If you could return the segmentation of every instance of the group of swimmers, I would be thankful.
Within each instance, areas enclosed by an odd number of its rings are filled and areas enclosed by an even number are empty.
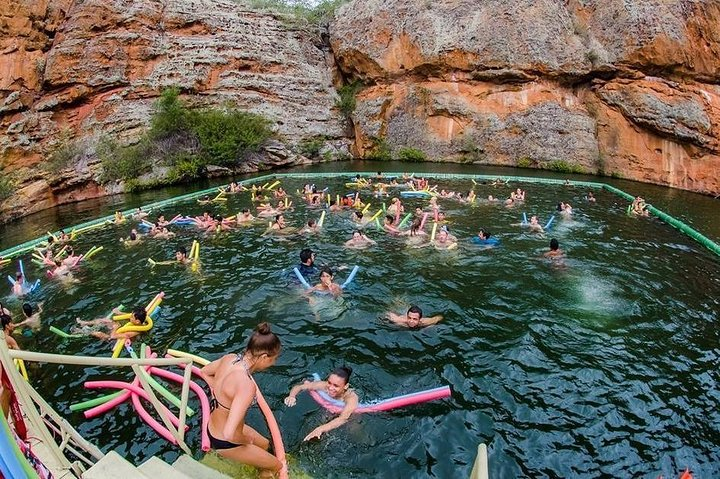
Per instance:
[[[255,396],[256,386],[251,375],[273,365],[280,353],[280,341],[267,323],[261,323],[254,331],[243,354],[227,355],[211,363],[202,370],[213,396],[213,409],[208,427],[212,447],[221,455],[260,468],[262,477],[269,477],[280,468],[279,460],[267,452],[270,441],[245,424],[245,416]],[[190,218],[177,217],[169,221],[161,214],[148,230],[147,236],[167,239],[175,234],[167,229],[179,218],[203,231],[216,232],[254,221],[259,217],[274,217],[267,231],[281,234],[317,231],[317,221],[311,219],[303,229],[293,229],[287,225],[283,214],[293,208],[283,188],[270,192],[252,188],[252,200],[260,202],[256,218],[248,208],[229,218],[204,212],[202,216]],[[470,203],[476,200],[474,191],[468,195],[442,190],[430,198],[428,211],[419,207],[414,210],[409,228],[403,230],[401,218],[405,212],[405,206],[400,198],[393,198],[386,210],[381,229],[390,235],[407,238],[408,244],[416,247],[430,245],[438,249],[454,249],[459,239],[450,234],[445,213],[440,208],[437,197]],[[330,397],[344,401],[344,406],[338,417],[314,429],[305,436],[304,440],[314,439],[346,422],[358,406],[358,395],[348,386],[352,369],[344,366],[336,369],[324,381],[307,381],[292,387],[284,401],[289,408],[295,405],[297,394],[305,390],[324,390]],[[330,213],[352,208],[352,220],[356,227],[345,246],[349,248],[364,248],[377,244],[362,230],[370,221],[359,209],[366,206],[358,194],[344,195],[341,203],[328,201]],[[343,290],[334,280],[333,272],[329,267],[316,268],[314,264],[315,255],[309,248],[300,252],[299,272],[310,280],[317,274],[317,282],[308,292],[323,292],[337,297]],[[440,315],[424,317],[420,306],[411,305],[405,313],[388,312],[385,316],[391,323],[408,328],[419,328],[436,324],[444,318]],[[77,321],[80,328],[90,329],[89,334],[100,339],[132,339],[138,332],[118,333],[118,323],[108,318],[99,318],[92,321]],[[305,185],[302,196],[309,207],[323,205],[326,191],[319,191],[312,185]],[[64,248],[68,257],[58,259],[50,245],[46,253],[48,260],[58,268],[78,263],[71,247]],[[145,325],[147,320],[144,308],[135,308],[130,320],[133,325]],[[12,329],[25,323],[12,324],[3,311],[3,325],[8,343],[13,342]],[[525,201],[525,192],[517,188],[505,202],[506,206]],[[190,262],[185,247],[178,247],[173,263],[186,264]],[[431,190],[428,180],[408,178],[416,189]],[[557,240],[552,238],[547,257],[562,256]],[[122,240],[129,246],[142,241],[136,229],[132,229],[129,237]],[[532,216],[527,226],[534,232],[543,232],[536,216]],[[557,206],[561,215],[570,216],[572,209],[569,204],[562,203]],[[476,236],[480,242],[488,242],[492,235],[481,228]],[[425,230],[430,217],[438,229],[431,234]],[[228,189],[229,194],[248,190],[233,184]],[[133,218],[144,221],[147,213],[139,209]],[[39,320],[40,309],[35,313],[30,305],[27,313]],[[379,189],[399,184],[393,178]],[[271,195],[277,201],[274,207],[267,198]],[[124,218],[116,217],[116,223],[124,222]],[[489,195],[488,202],[497,201]]]

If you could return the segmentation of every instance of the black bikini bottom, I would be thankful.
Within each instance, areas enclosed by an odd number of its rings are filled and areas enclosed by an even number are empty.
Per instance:
[[[238,447],[244,444],[238,444],[228,441],[216,438],[210,433],[209,426],[207,432],[208,433],[208,437],[210,441],[210,445],[212,449],[217,450],[221,450],[233,448]]]

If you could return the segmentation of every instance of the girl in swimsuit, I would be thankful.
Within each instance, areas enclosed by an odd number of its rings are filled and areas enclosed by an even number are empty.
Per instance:
[[[256,327],[243,354],[228,354],[204,367],[202,373],[212,392],[213,399],[208,431],[212,449],[222,456],[238,462],[260,468],[260,478],[271,478],[281,467],[280,461],[267,451],[269,447],[269,441],[245,423],[246,413],[255,400],[256,386],[251,373],[264,370],[273,365],[279,355],[281,347],[279,338],[272,332],[269,323],[263,322]]]
[[[316,381],[312,382],[306,381],[293,387],[284,401],[287,406],[292,408],[296,403],[296,397],[299,392],[306,390],[325,390],[331,398],[343,401],[345,405],[339,416],[325,424],[317,427],[306,436],[303,441],[320,438],[322,434],[339,427],[346,423],[358,405],[358,397],[354,390],[349,388],[349,378],[353,370],[346,366],[341,366],[333,370],[326,381]]]

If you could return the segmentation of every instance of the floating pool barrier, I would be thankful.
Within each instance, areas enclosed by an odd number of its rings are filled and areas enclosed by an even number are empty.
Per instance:
[[[498,179],[506,183],[513,182],[555,185],[560,186],[566,186],[566,180],[560,179],[508,176],[442,173],[435,173],[431,176],[436,180],[464,180],[471,179],[479,181],[494,181]],[[714,253],[720,256],[720,245],[679,220],[653,207],[648,207],[649,212],[655,215],[663,221],[687,235]],[[348,173],[336,172],[319,174],[313,173],[277,173],[260,176],[238,182],[242,187],[256,187],[256,183],[286,178],[296,179],[301,178],[309,179],[321,177],[326,178],[346,178]],[[213,187],[202,190],[177,196],[142,206],[145,211],[162,209],[172,205],[188,201],[217,192],[217,187]],[[43,236],[17,245],[0,252],[0,257],[9,258],[23,254],[46,242],[47,237]],[[570,184],[574,186],[606,190],[631,202],[635,197],[613,186],[599,182],[571,181]],[[111,223],[115,215],[110,215],[76,225],[72,229],[71,236]],[[121,212],[126,216],[134,215],[135,208]],[[358,173],[362,177],[373,177],[373,172]],[[388,172],[387,175],[402,176],[402,173]]]
[[[386,411],[415,404],[446,398],[451,396],[451,391],[449,386],[443,386],[432,389],[398,396],[382,400],[363,403],[359,403],[357,408],[354,412],[358,413],[379,412]],[[310,394],[315,401],[329,411],[333,413],[340,413],[346,405],[343,401],[330,397],[326,391],[308,390]],[[317,373],[313,373],[313,379],[320,382],[321,378]]]

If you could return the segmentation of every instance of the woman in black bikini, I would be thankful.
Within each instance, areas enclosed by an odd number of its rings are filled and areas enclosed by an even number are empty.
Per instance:
[[[249,407],[255,402],[256,386],[251,373],[264,370],[273,365],[279,355],[281,347],[279,338],[272,332],[268,323],[264,322],[257,326],[248,343],[246,350],[242,354],[228,354],[204,367],[202,373],[213,394],[212,409],[208,426],[208,432],[212,449],[222,456],[261,469],[260,478],[271,477],[282,467],[280,461],[268,452],[269,441],[252,428],[245,424],[245,418]]]

